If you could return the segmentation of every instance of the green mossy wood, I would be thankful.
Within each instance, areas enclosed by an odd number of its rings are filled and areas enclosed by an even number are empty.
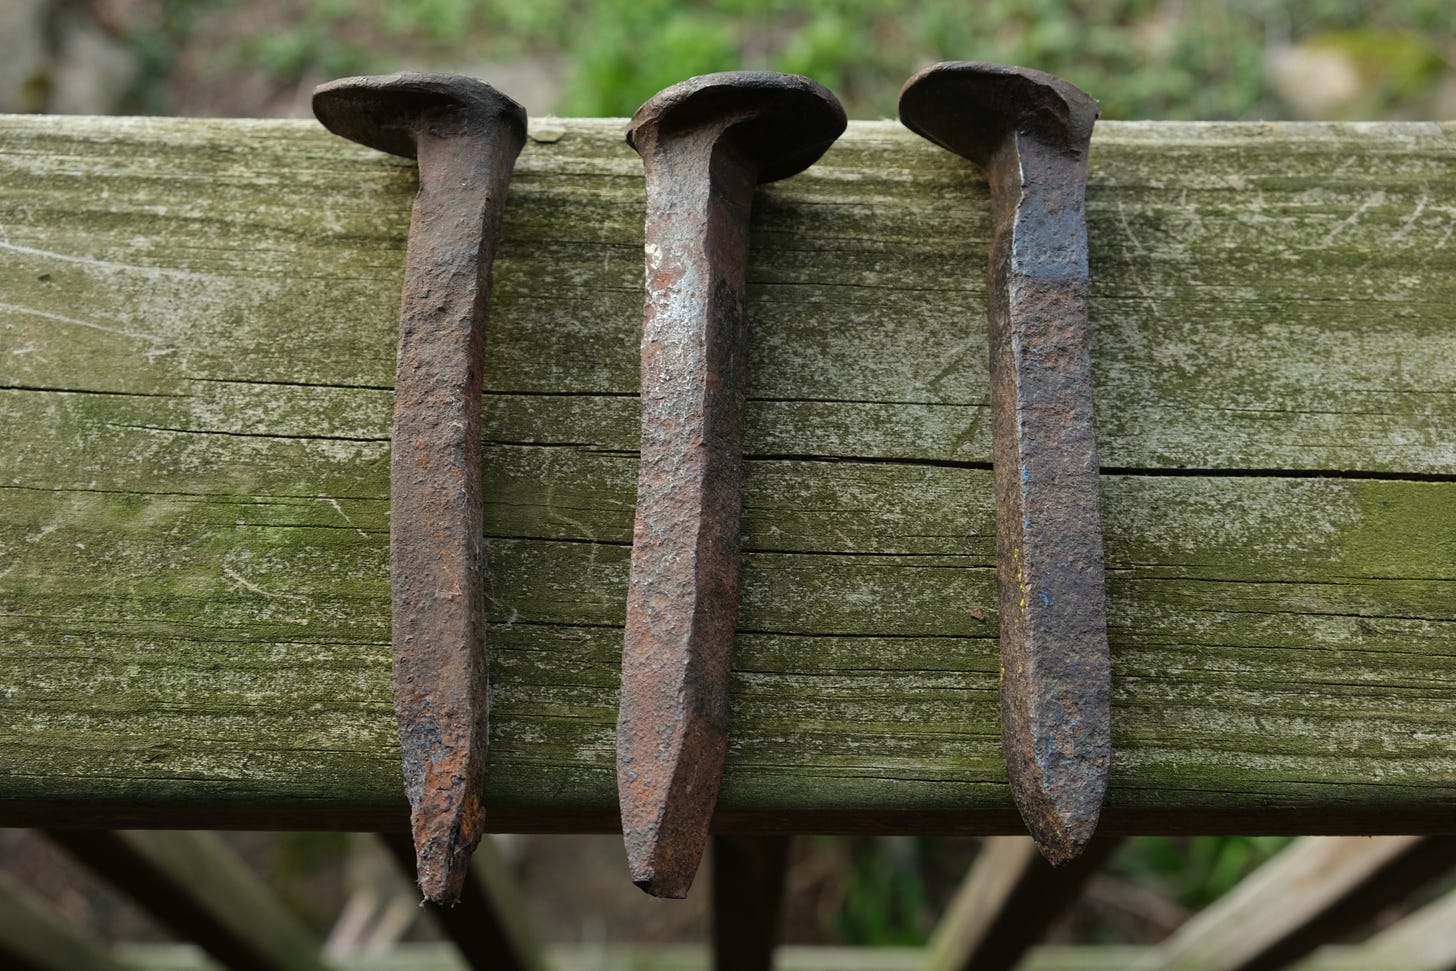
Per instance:
[[[346,143],[308,122],[0,118],[0,823],[400,828],[406,817],[390,697],[386,493],[396,318],[413,166]],[[1114,758],[1103,832],[1440,832],[1456,827],[1456,126],[1427,124],[1287,125],[1099,124],[1087,197],[1093,285],[1091,312],[1114,679]],[[999,750],[984,272],[990,210],[978,170],[887,122],[858,124],[807,174],[762,189],[755,203],[742,604],[721,825],[739,829],[1019,832]],[[495,830],[610,829],[615,821],[613,731],[636,468],[637,352],[642,300],[642,173],[617,121],[537,120],[512,184],[495,280],[484,420],[492,707],[488,805]]]

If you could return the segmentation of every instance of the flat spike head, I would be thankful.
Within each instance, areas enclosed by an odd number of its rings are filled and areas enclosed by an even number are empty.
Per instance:
[[[1037,70],[998,64],[955,61],[935,64],[914,74],[902,88],[899,106],[900,119],[911,130],[933,142],[984,167],[997,146],[1011,133],[1018,131],[1071,156],[1084,154],[1099,110],[1096,100],[1066,80]]]
[[[316,87],[311,104],[318,120],[333,133],[376,149],[407,158],[416,158],[419,133],[430,125],[443,134],[461,135],[472,134],[485,135],[502,124],[519,130],[520,140],[524,139],[527,112],[521,105],[483,82],[455,75],[418,73],[399,73],[391,75],[343,78]]]
[[[757,182],[768,183],[797,174],[812,165],[843,132],[847,124],[844,110],[833,94],[821,85],[806,77],[772,72],[742,71],[700,75],[666,88],[642,105],[631,119],[626,138],[641,153],[649,132],[654,140],[710,126],[723,128],[725,137],[745,161],[757,170]]]

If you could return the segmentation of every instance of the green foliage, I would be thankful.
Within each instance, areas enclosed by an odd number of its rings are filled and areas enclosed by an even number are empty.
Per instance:
[[[407,2],[386,3],[379,8],[380,23],[387,32],[395,36],[408,36],[421,35],[442,42],[466,36],[474,21],[475,0],[411,0]]]
[[[648,94],[693,75],[738,68],[737,34],[734,23],[723,14],[658,1],[619,6],[606,3],[592,9],[579,36],[575,77],[562,110],[568,114],[630,115]]]
[[[1191,911],[1196,911],[1222,896],[1291,841],[1288,837],[1211,837],[1140,837],[1123,842],[1108,864],[1109,870],[1123,874],[1135,883],[1157,886],[1170,898]]]
[[[1406,30],[1384,31],[1367,28],[1328,31],[1310,36],[1304,44],[1310,50],[1330,52],[1343,57],[1360,78],[1360,93],[1342,113],[1350,117],[1405,114],[1401,107],[1419,99],[1423,93],[1439,82],[1447,68],[1442,47],[1431,37]]]
[[[531,0],[524,2],[517,0],[492,0],[484,6],[480,19],[495,32],[522,36],[538,43],[566,46],[573,33],[575,5],[571,0]]]
[[[971,11],[955,0],[818,0],[794,5],[774,0],[724,0],[676,3],[609,0],[577,9],[588,27],[562,38],[576,66],[564,107],[569,113],[626,115],[664,84],[710,70],[765,66],[812,76],[836,90],[854,117],[893,116],[899,86],[912,71],[939,59],[974,59],[1029,65],[1062,74],[1097,95],[1107,118],[1211,118],[1278,117],[1284,108],[1268,89],[1264,57],[1274,41],[1294,43],[1328,30],[1348,31],[1383,54],[1360,59],[1390,78],[1391,96],[1375,101],[1373,111],[1385,112],[1429,97],[1444,67],[1433,41],[1417,52],[1392,48],[1387,38],[1413,36],[1395,26],[1409,19],[1431,32],[1456,28],[1449,5],[1426,0],[1374,4],[1332,0],[1306,7],[1288,3],[1233,5],[1209,2],[1172,6],[1148,0],[1120,0],[1100,5],[1072,0],[990,1]]]
[[[809,76],[835,91],[847,88],[850,73],[876,62],[877,53],[868,34],[856,28],[852,21],[836,14],[828,14],[803,24],[791,34],[788,41],[773,59],[772,67],[777,70]]]
[[[660,88],[694,74],[742,68],[770,68],[813,76],[837,92],[852,117],[894,117],[899,86],[914,70],[940,59],[990,60],[1036,67],[1066,76],[1101,100],[1104,118],[1278,118],[1297,110],[1272,88],[1265,66],[1270,52],[1312,45],[1345,56],[1360,76],[1361,94],[1329,112],[1358,117],[1423,117],[1436,106],[1436,94],[1451,76],[1451,36],[1456,30],[1456,5],[1444,0],[1272,0],[1232,4],[1203,0],[1177,4],[1148,0],[989,0],[970,9],[959,0],[533,0],[318,0],[255,19],[253,32],[217,53],[217,61],[257,67],[287,83],[307,75],[504,62],[538,53],[561,55],[571,70],[557,111],[585,115],[627,115]],[[155,93],[202,11],[247,8],[233,0],[158,0],[153,24],[131,38],[146,71],[149,110],[165,110]]]
[[[317,0],[304,8],[294,22],[273,24],[272,29],[256,33],[240,45],[239,56],[244,62],[263,69],[285,80],[294,81],[313,69],[328,75],[345,75],[355,73],[370,61],[371,55],[359,45],[351,41],[344,27],[361,14],[356,0]]]
[[[924,882],[921,877],[919,855],[920,839],[902,837],[889,839],[858,838],[850,839],[822,838],[818,841],[825,852],[841,855],[845,869],[845,880],[838,906],[826,914],[826,925],[821,928],[827,939],[851,946],[908,946],[924,944],[928,912]]]
[[[165,113],[166,107],[161,84],[174,67],[179,52],[193,31],[196,17],[212,8],[229,6],[234,0],[159,0],[151,16],[129,36],[131,47],[138,66],[138,78],[127,100],[126,108],[149,113]]]

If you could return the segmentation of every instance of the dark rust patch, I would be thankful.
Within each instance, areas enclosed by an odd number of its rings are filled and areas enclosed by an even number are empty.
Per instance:
[[[845,116],[831,93],[806,78],[761,72],[734,72],[697,77],[662,91],[637,111],[626,138],[643,158],[646,181],[646,295],[641,356],[641,456],[627,612],[618,729],[618,781],[624,838],[633,882],[655,896],[684,897],[704,851],[721,777],[727,741],[727,694],[738,603],[740,493],[747,330],[744,296],[749,216],[754,185],[795,174],[814,162],[845,128]]]
[[[485,648],[479,419],[490,276],[509,178],[525,137],[525,110],[480,81],[455,76],[403,74],[338,80],[316,89],[313,111],[328,129],[366,145],[419,160],[419,189],[412,209],[400,319],[391,467],[391,579],[395,702],[421,891],[431,900],[451,904],[458,898],[471,855],[484,832],[483,789],[487,739],[488,696]]]
[[[1050,862],[1062,863],[1078,856],[1094,832],[1106,789],[1111,754],[1109,653],[1107,644],[1103,554],[1087,321],[1088,271],[1084,200],[1090,134],[1099,110],[1094,99],[1062,79],[1030,69],[950,61],[920,71],[902,89],[899,114],[908,128],[988,170],[994,225],[988,276],[994,476],[996,493],[1003,747],[1011,790],[1027,827]]]

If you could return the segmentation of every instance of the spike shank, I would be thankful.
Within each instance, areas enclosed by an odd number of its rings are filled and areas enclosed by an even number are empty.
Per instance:
[[[663,896],[684,896],[703,851],[726,752],[727,692],[737,614],[742,432],[747,339],[744,299],[748,211],[755,179],[739,165],[711,165],[712,145],[697,151],[680,144],[664,153],[638,139],[645,161],[648,197],[671,202],[650,207],[646,228],[648,290],[641,353],[642,439],[618,735],[623,832],[633,881]]]
[[[806,78],[763,72],[732,72],[696,77],[660,92],[634,115],[627,139],[643,158],[646,182],[646,296],[641,354],[641,460],[628,597],[618,728],[618,786],[629,871],[635,884],[655,896],[685,897],[705,848],[727,751],[728,691],[738,607],[740,495],[748,334],[745,301],[750,209],[756,184],[789,176],[812,164],[845,127],[843,112],[830,93]]]
[[[322,86],[314,93],[314,113],[333,132],[381,150],[418,159],[419,185],[411,214],[400,314],[390,475],[391,518],[390,545],[394,695],[420,889],[431,900],[450,904],[459,898],[471,855],[484,832],[483,792],[487,742],[488,696],[482,553],[480,414],[491,270],[514,161],[525,141],[525,112],[519,105],[482,83],[461,76],[409,74],[342,79]]]
[[[927,68],[908,81],[901,96],[901,117],[910,129],[984,167],[990,182],[993,229],[987,282],[997,532],[1003,750],[1012,794],[1030,832],[1048,859],[1059,864],[1078,856],[1093,834],[1106,790],[1110,758],[1110,664],[1107,644],[1102,536],[1087,322],[1088,271],[1084,197],[1091,130],[1097,114],[1096,102],[1066,81],[1041,72],[1001,65],[950,62]]]
[[[989,168],[996,219],[988,279],[994,478],[997,503],[998,601],[1001,630],[1003,748],[1013,795],[1032,834],[1052,863],[1065,862],[1079,854],[1094,830],[1105,791],[1110,752],[1109,679],[1099,490],[1086,327],[1088,277],[1080,179],[1069,177],[1065,167],[1075,164],[1032,141],[1014,134],[993,154]],[[1029,204],[1028,195],[1055,195]]]
[[[488,712],[483,579],[480,420],[487,301],[500,212],[516,151],[502,140],[481,144],[423,136],[419,142],[421,182],[412,213],[401,314],[391,461],[391,555],[394,694],[421,889],[432,900],[458,897],[470,856],[484,832],[483,798]]]

